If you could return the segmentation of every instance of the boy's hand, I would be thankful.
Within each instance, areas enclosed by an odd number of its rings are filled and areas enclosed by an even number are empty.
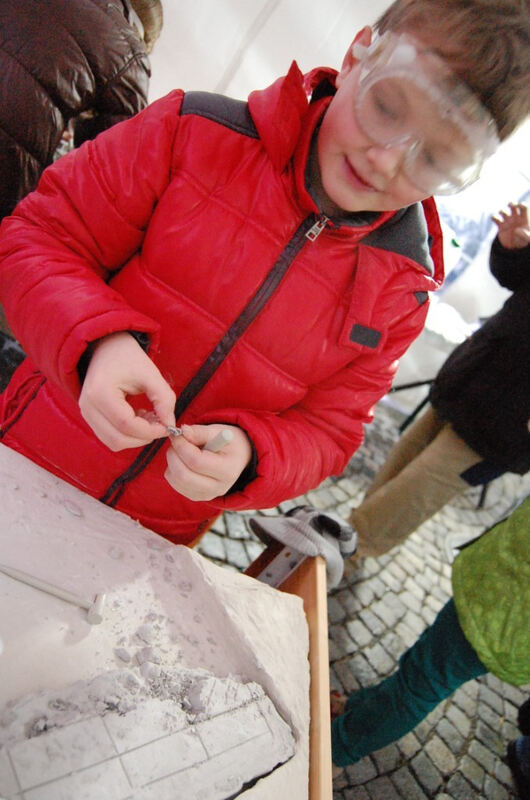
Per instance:
[[[175,425],[174,410],[175,394],[158,369],[136,341],[129,333],[121,332],[104,337],[95,346],[86,375],[79,400],[79,406],[83,417],[99,439],[113,451],[142,446],[167,435],[166,425]],[[127,395],[145,394],[153,404],[154,414],[143,416],[135,411],[127,401]]]
[[[206,501],[222,496],[230,489],[250,461],[252,453],[250,442],[243,430],[238,427],[224,424],[212,424],[208,425],[182,425],[183,436],[171,437],[171,446],[167,453],[167,468],[164,476],[172,488],[191,500]],[[230,430],[234,437],[217,454],[201,449],[222,430]]]
[[[500,211],[498,216],[493,216],[492,219],[498,228],[498,238],[501,245],[508,249],[518,249],[526,247],[530,242],[530,231],[528,213],[527,207],[523,204],[517,204],[509,203],[509,213]]]

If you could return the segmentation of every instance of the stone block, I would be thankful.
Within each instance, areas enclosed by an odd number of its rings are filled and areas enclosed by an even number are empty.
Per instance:
[[[401,599],[394,594],[388,593],[377,603],[372,606],[372,610],[386,623],[388,627],[392,627],[402,618],[406,615],[408,609]]]
[[[327,603],[327,608],[329,621],[332,623],[337,623],[341,622],[345,619],[346,615],[345,609],[339,601],[335,596],[329,596]]]
[[[448,782],[446,787],[447,793],[453,800],[471,800],[476,798],[476,791],[464,777],[460,772],[456,772]]]
[[[52,781],[76,771],[86,768],[97,762],[106,760],[115,754],[113,744],[101,718],[96,717],[75,723],[65,728],[58,728],[47,731],[44,735],[32,737],[15,743],[10,749],[10,757],[18,780],[22,789],[28,789],[43,783]]]
[[[345,771],[351,786],[359,786],[367,783],[377,777],[377,769],[372,759],[368,755],[355,764],[351,766],[346,767]]]
[[[6,750],[3,747],[0,751],[0,797],[4,797],[15,794],[18,789],[17,781]]]
[[[491,775],[486,775],[484,783],[484,796],[490,800],[509,800],[510,794],[507,789],[495,780]]]
[[[379,775],[385,775],[394,771],[397,767],[401,759],[400,751],[397,744],[393,743],[373,753],[372,758],[376,765]]]
[[[388,631],[380,640],[381,644],[394,661],[396,661],[406,649],[406,647],[401,637],[392,631]]]
[[[248,525],[248,518],[246,514],[245,515],[238,513],[230,512],[226,512],[224,516],[227,533],[230,538],[235,539],[240,539],[247,540],[250,536],[250,529]]]
[[[399,747],[405,758],[409,759],[419,752],[422,747],[421,743],[413,732],[409,732],[399,740]]]
[[[425,746],[425,751],[432,761],[435,766],[443,775],[447,775],[453,772],[457,766],[457,762],[455,757],[451,751],[442,739],[435,735],[429,740]]]
[[[348,634],[346,629],[341,625],[332,625],[329,629],[329,633],[338,651],[343,656],[354,653],[358,649],[355,643]]]
[[[209,531],[202,537],[198,546],[199,552],[203,555],[214,560],[222,561],[226,561],[226,551],[224,543],[226,540],[216,533]]]
[[[380,637],[386,632],[386,628],[381,619],[376,616],[370,608],[367,608],[359,613],[358,617],[369,630],[370,630],[374,637]]]
[[[446,714],[449,721],[453,724],[464,739],[468,737],[471,730],[471,722],[468,716],[454,703],[448,707]]]
[[[358,653],[350,659],[350,666],[355,676],[361,685],[364,687],[374,684],[378,681],[379,677],[375,670],[362,653]]]
[[[462,760],[460,767],[460,769],[466,780],[474,786],[476,790],[481,791],[483,787],[485,776],[485,772],[482,766],[477,763],[474,759],[466,755]]]
[[[411,766],[419,782],[432,797],[439,788],[442,783],[442,779],[440,773],[426,753],[422,751],[411,760]]]
[[[143,746],[159,736],[162,719],[164,728],[168,733],[175,732],[187,727],[187,716],[184,710],[172,699],[150,699],[138,705],[135,715],[135,725],[131,724],[130,716],[126,714],[109,714],[102,718],[116,751],[120,754]]]
[[[395,628],[395,633],[401,638],[405,645],[404,650],[409,648],[416,642],[418,638],[418,634],[402,621],[400,621]]]
[[[347,694],[357,691],[361,688],[361,684],[348,661],[338,661],[334,663],[335,673],[341,685],[341,690]]]
[[[346,789],[342,795],[340,800],[372,800],[371,796],[364,787],[357,787],[353,789]],[[335,794],[333,800],[336,800]]]
[[[423,607],[424,600],[414,593],[407,589],[401,593],[400,598],[401,602],[405,605],[406,608],[416,614],[420,614]]]
[[[425,800],[433,795],[426,795],[424,789],[418,782],[417,778],[408,766],[403,766],[392,775],[392,781],[398,790],[401,800]]]
[[[365,649],[364,654],[372,668],[377,672],[380,677],[386,676],[394,670],[395,664],[394,659],[390,656],[388,654],[378,641],[371,647]]]
[[[227,538],[224,543],[227,559],[231,565],[242,571],[246,569],[249,565],[249,557],[245,548],[244,542],[238,539],[233,539]]]
[[[482,766],[486,772],[493,773],[497,759],[496,758],[491,751],[478,741],[474,740],[470,744],[468,752],[470,756]]]
[[[358,648],[362,648],[367,646],[372,641],[373,637],[372,633],[359,618],[346,623],[346,628],[349,635]]]
[[[384,776],[376,779],[370,783],[370,789],[369,789],[371,800],[401,800],[399,793],[388,777]]]
[[[459,753],[464,745],[465,739],[453,724],[445,717],[440,720],[437,726],[437,732],[448,746],[450,747],[453,753]]]
[[[480,688],[480,701],[485,703],[501,716],[504,714],[504,706],[502,697],[487,686],[482,684]]]
[[[343,608],[348,619],[356,616],[362,609],[363,605],[357,595],[357,592],[349,588],[342,588],[331,595],[331,597],[339,602]]]
[[[102,786],[110,787],[113,800],[128,800],[131,795],[131,786],[121,764],[118,760],[111,760],[87,768],[82,771],[64,777],[49,784],[37,787],[24,793],[25,800],[74,800],[102,800]]]

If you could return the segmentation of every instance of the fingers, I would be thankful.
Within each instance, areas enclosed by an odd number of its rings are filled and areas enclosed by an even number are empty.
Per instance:
[[[96,405],[81,398],[79,403],[82,416],[98,438],[110,449],[115,452],[124,449],[144,446],[155,439],[167,436],[167,428],[158,421],[146,419],[140,411],[137,415],[121,393],[112,401],[108,398]]]
[[[156,367],[152,375],[148,377],[143,388],[144,392],[153,405],[154,412],[159,423],[164,427],[165,433],[167,436],[167,426],[175,426],[175,415],[174,413],[176,398],[175,392],[170,387]]]
[[[192,500],[201,501],[210,500],[225,493],[229,487],[226,483],[226,471],[217,465],[218,455],[200,449],[183,437],[177,437],[176,443],[172,443],[172,447],[167,450],[167,468],[164,477],[175,490]]]
[[[103,338],[95,345],[79,399],[79,405],[83,417],[99,439],[113,451],[145,445],[155,439],[167,436],[167,425],[174,424],[174,414],[175,394],[156,366],[131,335],[121,332]],[[128,396],[145,394],[153,404],[154,413],[150,416],[140,412],[136,413],[128,401]]]
[[[501,245],[509,249],[517,249],[526,247],[530,240],[530,232],[527,206],[523,204],[508,203],[509,212],[501,211],[496,215],[492,216],[492,220],[498,228],[498,237]]]
[[[518,226],[522,225],[525,226],[528,224],[528,208],[522,203],[517,204],[513,203],[509,203],[508,206],[509,211],[507,212],[500,210],[497,215],[492,215],[492,220],[498,225],[502,225],[508,223],[512,223]]]
[[[230,489],[250,460],[251,456],[251,446],[246,434],[236,426],[220,425],[182,425],[183,436],[171,437],[171,445],[167,453],[167,469],[164,477],[176,491],[193,500],[209,500],[223,495]],[[216,439],[221,449],[215,453],[207,449]],[[220,437],[228,432],[232,439],[223,443]]]

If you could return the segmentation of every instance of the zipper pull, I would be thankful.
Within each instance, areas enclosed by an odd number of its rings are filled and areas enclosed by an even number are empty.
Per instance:
[[[312,226],[306,233],[305,235],[311,242],[315,241],[320,234],[324,229],[330,220],[327,216],[322,214],[316,221]]]

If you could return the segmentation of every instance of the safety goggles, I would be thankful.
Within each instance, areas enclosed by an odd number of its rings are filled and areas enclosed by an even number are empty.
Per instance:
[[[471,184],[478,178],[484,162],[496,149],[499,143],[495,123],[476,95],[454,74],[435,52],[424,50],[409,35],[386,32],[367,47],[355,43],[353,53],[360,62],[360,75],[355,105],[357,123],[365,135],[378,145],[389,148],[399,146],[405,147],[403,166],[406,176],[413,185],[429,194],[452,194]]]

